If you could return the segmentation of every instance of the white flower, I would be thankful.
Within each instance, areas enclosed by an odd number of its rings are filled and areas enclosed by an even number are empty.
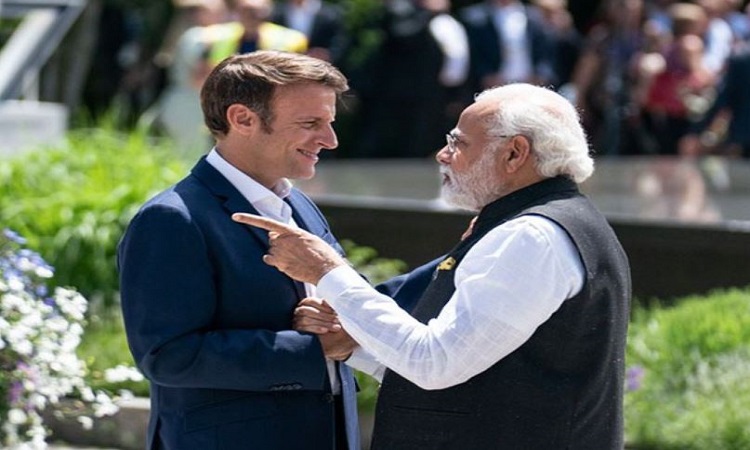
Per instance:
[[[27,414],[22,410],[17,408],[13,408],[8,411],[8,415],[7,419],[10,424],[18,425],[26,423],[27,418]]]
[[[34,271],[36,275],[42,278],[51,278],[53,275],[53,273],[49,268],[45,267],[36,267]]]
[[[132,381],[139,382],[144,380],[144,376],[135,368],[122,365],[119,365],[113,368],[106,369],[104,373],[104,378],[107,382],[114,383],[119,383],[127,381]]]
[[[80,391],[81,397],[82,398],[84,402],[90,403],[95,401],[95,395],[93,391],[90,387],[86,386]]]
[[[94,404],[94,413],[95,417],[100,417],[109,416],[113,415],[119,411],[119,407],[114,402],[108,395],[102,392],[97,392],[97,400]]]
[[[87,306],[86,299],[74,290],[59,288],[52,290],[52,298],[47,297],[48,287],[42,280],[50,277],[54,271],[36,253],[20,248],[19,239],[12,241],[0,234],[0,356],[8,367],[3,369],[2,387],[12,394],[0,399],[5,414],[0,416],[0,448],[16,450],[27,449],[44,449],[46,435],[41,412],[64,397],[72,395],[91,403],[97,416],[117,412],[117,406],[105,392],[93,393],[84,380],[85,364],[78,358],[76,351],[81,339]],[[85,426],[93,426],[93,418],[80,419]]]
[[[9,290],[14,291],[18,291],[23,290],[24,286],[23,282],[19,279],[15,277],[11,277],[8,281],[8,284]]]
[[[15,351],[21,355],[30,355],[33,351],[33,346],[30,340],[24,339],[20,339],[15,342],[14,347]]]
[[[81,416],[77,418],[77,419],[84,429],[89,430],[93,429],[93,420],[91,417],[85,416]]]
[[[124,401],[131,400],[135,398],[135,396],[132,391],[124,389],[120,389],[122,390],[119,390],[118,395],[120,399],[120,401]]]

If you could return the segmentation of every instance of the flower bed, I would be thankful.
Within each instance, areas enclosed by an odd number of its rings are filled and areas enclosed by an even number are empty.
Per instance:
[[[74,396],[91,405],[93,415],[100,417],[115,412],[116,408],[109,395],[101,391],[95,392],[88,387],[84,379],[86,368],[84,362],[78,358],[76,351],[82,336],[87,305],[86,300],[74,290],[59,287],[49,288],[45,281],[53,275],[53,269],[36,253],[23,247],[25,239],[11,231],[5,229],[0,237],[0,421],[0,444],[5,448],[45,448],[46,431],[42,416],[44,410],[67,396]],[[92,423],[89,416],[81,416],[78,421],[83,425]]]

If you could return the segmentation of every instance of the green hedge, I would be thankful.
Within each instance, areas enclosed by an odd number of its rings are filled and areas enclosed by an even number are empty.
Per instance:
[[[11,159],[0,159],[0,223],[28,238],[28,246],[38,251],[56,270],[54,282],[59,285],[74,286],[89,299],[104,299],[105,306],[113,304],[118,288],[115,260],[116,246],[128,222],[144,200],[182,177],[188,170],[187,164],[176,157],[172,143],[151,139],[143,131],[122,135],[107,129],[88,129],[71,132],[65,145],[26,153]]]
[[[629,366],[626,399],[626,420],[627,440],[637,449],[724,450],[750,449],[750,289],[740,290],[716,291],[709,296],[695,296],[682,299],[673,307],[636,308],[630,327],[627,360]]]

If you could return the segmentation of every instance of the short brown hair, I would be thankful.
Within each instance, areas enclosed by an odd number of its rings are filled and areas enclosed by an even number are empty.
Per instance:
[[[313,83],[331,87],[338,95],[348,90],[348,84],[344,75],[333,65],[323,60],[300,54],[276,51],[256,51],[249,53],[231,56],[219,63],[211,72],[204,83],[200,95],[205,124],[213,135],[218,137],[225,136],[229,130],[226,115],[227,109],[233,104],[242,104],[254,111],[259,117],[264,130],[270,133],[273,115],[271,102],[277,87],[303,83]]]

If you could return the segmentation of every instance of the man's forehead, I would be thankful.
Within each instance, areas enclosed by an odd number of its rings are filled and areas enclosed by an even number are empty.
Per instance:
[[[466,108],[461,115],[456,128],[459,132],[465,132],[469,129],[480,127],[484,129],[497,110],[497,106],[496,102],[489,102],[485,99],[481,99]]]
[[[310,82],[301,82],[282,86],[278,86],[274,91],[272,100],[274,103],[278,102],[293,101],[298,102],[297,106],[302,107],[311,103],[318,103],[319,100],[329,97],[335,101],[337,97],[336,92],[333,88],[322,84]],[[296,98],[298,97],[306,97],[312,101],[299,102]]]
[[[335,115],[337,98],[335,90],[329,87],[323,85],[310,83],[283,86],[276,89],[272,100],[271,107],[277,112],[284,110],[290,115],[299,118],[312,117],[329,118],[326,116]]]

